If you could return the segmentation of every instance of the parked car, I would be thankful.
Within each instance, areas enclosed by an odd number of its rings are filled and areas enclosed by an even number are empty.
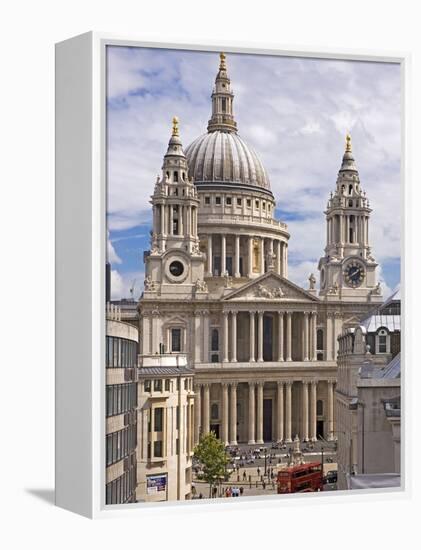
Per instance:
[[[332,471],[328,471],[324,477],[324,483],[327,484],[333,483],[337,483],[337,470],[330,470]]]

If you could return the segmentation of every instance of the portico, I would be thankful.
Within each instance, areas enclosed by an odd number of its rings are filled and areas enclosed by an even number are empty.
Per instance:
[[[262,309],[251,309],[245,312],[243,308],[236,308],[224,309],[222,313],[222,319],[223,363],[249,362],[256,363],[272,362],[317,361],[317,312],[313,310],[286,310],[273,306]]]
[[[289,442],[297,435],[304,441],[316,441],[319,435],[332,440],[333,432],[332,427],[334,423],[332,402],[334,383],[330,378],[303,377],[293,379],[278,373],[262,380],[258,375],[252,379],[224,380],[219,383],[197,382],[195,389],[195,417],[194,424],[196,428],[195,436],[196,444],[201,433],[207,433],[211,430],[209,419],[217,426],[220,437],[225,445],[234,445],[238,443],[259,444],[270,441]]]

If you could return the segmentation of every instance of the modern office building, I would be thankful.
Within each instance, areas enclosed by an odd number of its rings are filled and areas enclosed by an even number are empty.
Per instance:
[[[137,434],[137,376],[138,328],[121,321],[121,313],[118,307],[107,303],[106,338],[106,449],[106,504],[119,504],[131,502],[135,502],[137,481],[136,474],[137,463],[136,458]]]

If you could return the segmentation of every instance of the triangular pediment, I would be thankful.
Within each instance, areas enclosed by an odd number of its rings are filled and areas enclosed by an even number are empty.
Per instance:
[[[319,302],[319,299],[285,278],[273,272],[269,272],[253,280],[246,283],[239,288],[237,288],[224,297],[223,301],[251,301],[256,302],[263,301],[287,302],[291,301],[310,302]]]
[[[358,317],[354,315],[351,316],[343,320],[343,328],[347,328],[359,326],[361,322],[361,319]]]

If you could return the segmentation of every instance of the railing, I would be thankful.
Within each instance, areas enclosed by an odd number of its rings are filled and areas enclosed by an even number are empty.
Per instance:
[[[231,223],[237,224],[242,223],[248,223],[253,224],[258,223],[267,225],[287,231],[287,224],[279,221],[272,218],[266,218],[261,216],[257,216],[237,214],[230,214],[225,212],[223,216],[218,214],[218,215],[209,214],[201,213],[199,216],[201,224],[212,223],[224,224]]]

